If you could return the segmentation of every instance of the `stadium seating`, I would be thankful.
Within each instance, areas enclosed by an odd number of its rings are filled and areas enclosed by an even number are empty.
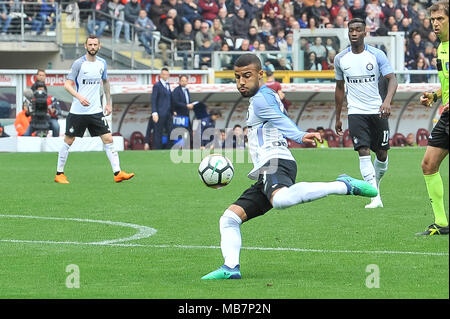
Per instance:
[[[418,146],[427,146],[428,143],[429,131],[423,128],[419,128],[416,135],[416,141]]]
[[[399,133],[397,133],[393,136],[392,141],[392,146],[405,146],[406,144],[406,138],[403,134]]]
[[[136,131],[131,134],[130,141],[131,149],[134,150],[144,150],[145,143],[145,139],[144,135],[140,132],[138,131]]]
[[[343,147],[353,147],[353,142],[348,130],[347,128],[344,132],[343,137]]]
[[[331,147],[340,147],[340,137],[331,129],[326,129],[324,130],[325,134],[325,138],[328,142],[328,146]]]

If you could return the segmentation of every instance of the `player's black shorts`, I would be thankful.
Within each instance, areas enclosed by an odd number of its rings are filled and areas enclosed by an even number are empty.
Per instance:
[[[94,114],[75,114],[69,113],[66,119],[66,130],[65,135],[73,137],[83,137],[86,129],[88,129],[91,136],[100,136],[107,133],[110,133],[110,129],[107,121],[103,113],[101,112]]]
[[[432,131],[428,140],[428,145],[431,146],[449,150],[449,112],[443,112],[439,120],[434,127]]]
[[[378,150],[389,150],[389,135],[390,137],[388,118],[380,118],[379,114],[352,114],[348,116],[349,133],[353,140],[354,150],[357,150],[362,147],[368,147],[375,152]]]
[[[247,216],[248,220],[264,214],[273,207],[270,201],[273,192],[278,189],[284,187],[288,187],[294,184],[295,182],[297,171],[297,166],[296,162],[292,160],[278,159],[278,165],[275,172],[273,173],[260,174],[257,182],[241,194],[242,195],[233,203],[243,208]],[[268,165],[268,163],[263,166],[261,170]]]

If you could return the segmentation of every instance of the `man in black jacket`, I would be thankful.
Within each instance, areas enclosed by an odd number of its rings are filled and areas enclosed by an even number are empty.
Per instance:
[[[187,131],[183,139],[187,139],[188,136],[192,136],[192,129],[189,116],[190,110],[194,109],[194,105],[195,104],[191,103],[189,91],[187,87],[188,81],[188,75],[181,75],[179,78],[179,86],[174,89],[172,93],[172,104],[173,110],[175,115],[173,125],[175,127],[184,127]]]
[[[153,149],[162,149],[163,140],[162,142],[164,130],[169,137],[173,126],[172,123],[173,119],[172,117],[173,113],[172,106],[172,95],[168,81],[169,75],[169,70],[166,68],[162,68],[159,81],[154,84],[152,91],[151,101],[152,111],[152,116],[149,120],[154,122]],[[170,139],[168,137],[165,149],[166,148],[170,148]],[[149,149],[148,143],[146,144],[144,149]]]
[[[134,26],[139,16],[140,6],[140,5],[137,0],[131,0],[125,4],[124,12],[125,22],[132,26]],[[134,32],[132,32],[133,36]]]

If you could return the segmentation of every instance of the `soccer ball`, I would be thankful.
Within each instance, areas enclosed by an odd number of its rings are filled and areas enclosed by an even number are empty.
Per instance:
[[[200,164],[198,170],[201,179],[206,186],[217,189],[227,185],[231,182],[234,174],[234,169],[232,164],[230,160],[224,156],[217,154],[210,154],[203,159]]]

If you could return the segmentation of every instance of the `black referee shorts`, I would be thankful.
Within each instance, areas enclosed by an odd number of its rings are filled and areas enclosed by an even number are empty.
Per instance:
[[[88,129],[91,136],[100,136],[111,132],[106,118],[102,112],[94,114],[75,114],[69,113],[66,119],[66,130],[65,135],[73,137],[83,137],[86,129]]]
[[[449,112],[443,112],[439,120],[434,127],[432,131],[428,140],[428,145],[431,146],[449,150]]]
[[[294,184],[295,182],[297,171],[297,166],[296,162],[292,160],[278,159],[278,165],[274,173],[272,169],[268,169],[264,174],[264,167],[268,167],[270,162],[266,163],[261,169],[261,173],[259,175],[258,181],[242,193],[242,194],[233,204],[237,205],[243,208],[247,216],[248,220],[264,214],[273,207],[270,200],[274,191],[283,187],[288,187]]]
[[[389,139],[390,135],[388,119],[386,118],[380,118],[379,114],[352,114],[348,116],[349,133],[352,138],[355,152],[362,147],[368,147],[375,152],[378,150],[389,150]]]

